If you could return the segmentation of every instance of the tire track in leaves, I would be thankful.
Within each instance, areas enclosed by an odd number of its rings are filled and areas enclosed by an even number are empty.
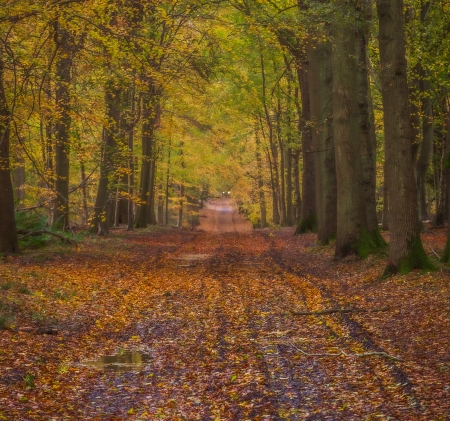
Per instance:
[[[410,414],[412,412],[419,416],[422,411],[423,407],[416,395],[412,384],[407,375],[398,365],[399,364],[389,359],[378,364],[362,360],[362,364],[366,370],[372,374],[374,381],[382,394],[387,397],[381,407],[384,413],[389,413],[393,411],[387,403],[391,403],[394,398],[393,391],[388,389],[393,389],[398,396],[398,387],[401,388],[408,401],[406,406],[401,406],[401,412]],[[340,308],[339,304],[332,294],[330,290],[323,285],[320,279],[316,278],[317,274],[308,267],[308,262],[303,259],[304,268],[300,270],[294,268],[292,263],[288,261],[276,247],[273,239],[268,255],[275,264],[284,271],[293,275],[303,277],[309,284],[308,289],[314,290],[318,290],[324,301],[332,308]],[[364,327],[352,318],[351,314],[346,313],[342,313],[338,315],[326,316],[328,320],[332,319],[336,320],[330,328],[332,331],[335,326],[343,325],[348,332],[350,337],[350,342],[347,346],[351,345],[352,341],[358,343],[366,351],[373,352],[377,352],[389,354],[386,350],[374,342]],[[385,379],[379,374],[380,370],[380,365],[390,373],[391,378]],[[399,414],[392,413],[391,417]],[[395,384],[395,388],[392,388],[391,384]],[[297,266],[299,262],[295,262]]]

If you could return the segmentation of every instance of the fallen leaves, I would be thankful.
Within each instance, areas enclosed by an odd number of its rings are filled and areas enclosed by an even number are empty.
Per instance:
[[[292,237],[290,230],[274,231],[270,236],[263,233],[213,235],[180,230],[162,230],[146,234],[127,233],[117,237],[87,241],[69,255],[51,257],[40,262],[27,255],[1,265],[1,284],[10,285],[0,293],[3,309],[14,315],[15,330],[2,331],[0,338],[0,419],[46,420],[50,419],[117,420],[203,420],[210,419],[233,420],[305,419],[309,416],[324,419],[393,419],[412,420],[443,419],[450,410],[450,350],[448,310],[450,291],[445,273],[422,274],[418,272],[378,282],[383,260],[332,263],[329,249],[321,248],[317,255],[303,244],[314,242],[312,236]],[[109,355],[120,350],[149,352],[149,364],[124,373],[103,372],[79,363],[101,355]],[[53,326],[59,330],[53,335],[35,335],[37,329]],[[292,308],[308,317],[292,317]],[[187,255],[189,266],[178,265]],[[386,308],[390,311],[354,311]],[[19,332],[20,328],[32,328],[30,332]]]

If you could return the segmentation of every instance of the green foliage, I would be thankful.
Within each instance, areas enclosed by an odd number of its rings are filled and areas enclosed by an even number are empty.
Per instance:
[[[16,212],[15,217],[17,230],[32,231],[42,230],[46,226],[47,222],[47,217],[40,214],[36,212]]]
[[[24,386],[27,388],[35,388],[35,378],[36,378],[34,374],[28,372],[23,378]]]

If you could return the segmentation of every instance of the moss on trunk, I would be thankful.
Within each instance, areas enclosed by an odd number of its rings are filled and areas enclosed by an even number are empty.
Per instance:
[[[315,214],[310,214],[309,216],[299,222],[296,229],[295,233],[296,235],[308,232],[309,231],[313,232],[317,232],[317,215]]]
[[[397,273],[404,275],[415,269],[420,269],[426,271],[431,271],[436,270],[436,268],[429,259],[425,251],[419,234],[415,234],[408,242],[408,255],[401,258],[398,265],[397,265],[392,261],[388,264],[384,272],[384,276]]]

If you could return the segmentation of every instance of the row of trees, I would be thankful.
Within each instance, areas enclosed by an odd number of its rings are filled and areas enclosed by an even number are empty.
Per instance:
[[[110,226],[122,222],[132,229],[170,220],[169,209],[177,213],[177,223],[181,225],[187,196],[200,198],[208,192],[228,190],[242,202],[254,224],[263,227],[270,223],[297,226],[298,233],[316,229],[321,244],[335,237],[337,257],[355,253],[362,257],[386,245],[379,232],[379,207],[383,203],[383,226],[390,229],[390,271],[432,267],[420,241],[421,220],[429,218],[431,196],[437,224],[448,219],[450,195],[449,161],[450,156],[448,74],[449,51],[447,5],[438,2],[393,0],[376,2],[268,1],[149,1],[63,0],[52,2],[12,1],[0,13],[0,113],[1,147],[0,186],[3,195],[0,219],[0,252],[18,251],[15,210],[46,209],[51,226],[65,231],[74,222],[88,222],[96,233],[107,234]],[[450,244],[443,258],[449,259]],[[16,204],[11,174],[16,188]]]

